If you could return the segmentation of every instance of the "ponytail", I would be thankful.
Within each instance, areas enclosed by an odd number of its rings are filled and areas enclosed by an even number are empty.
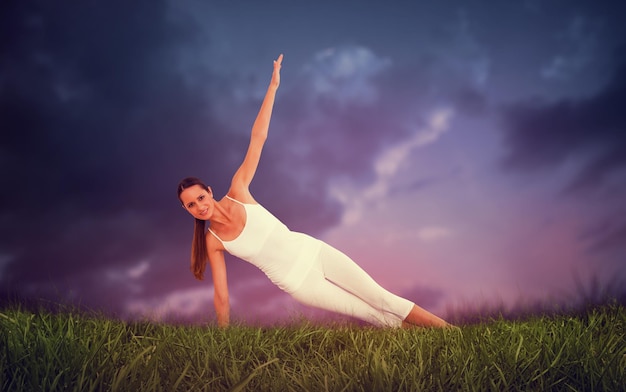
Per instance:
[[[208,255],[205,234],[205,221],[203,220],[195,219],[191,253],[191,268],[190,268],[196,279],[203,280],[205,270],[208,259]]]

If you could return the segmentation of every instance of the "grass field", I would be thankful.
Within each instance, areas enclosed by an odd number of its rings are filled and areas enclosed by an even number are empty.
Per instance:
[[[226,329],[125,322],[73,312],[58,313],[25,311],[18,306],[0,311],[0,385],[2,391],[288,391],[387,391],[526,390],[617,391],[626,389],[626,307],[613,303],[572,315],[531,317],[523,321],[493,319],[455,329],[439,330],[432,329],[390,330],[348,326],[323,326],[308,324],[267,328],[236,326]]]

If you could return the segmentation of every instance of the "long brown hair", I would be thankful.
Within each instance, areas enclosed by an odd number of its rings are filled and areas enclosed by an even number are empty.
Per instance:
[[[206,221],[194,218],[194,229],[191,250],[191,266],[190,268],[196,279],[203,280],[205,270],[208,259],[208,254],[205,236],[205,227]],[[183,191],[188,188],[197,185],[208,191],[208,187],[200,179],[193,177],[189,177],[182,179],[178,186],[177,192],[179,200],[182,203],[180,196]]]

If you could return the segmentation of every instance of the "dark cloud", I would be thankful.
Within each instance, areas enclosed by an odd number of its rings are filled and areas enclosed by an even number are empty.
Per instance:
[[[586,164],[568,188],[569,191],[595,188],[605,185],[605,181],[609,175],[626,166],[626,114],[623,109],[626,104],[626,47],[622,46],[619,61],[612,78],[603,90],[586,99],[566,99],[549,103],[539,100],[515,104],[506,109],[504,114],[505,126],[505,140],[508,152],[503,161],[505,169],[526,170],[549,169],[561,164],[569,158],[588,159]]]
[[[0,155],[3,186],[0,215],[1,250],[8,260],[0,277],[4,286],[24,291],[24,287],[36,287],[45,291],[75,291],[89,302],[103,296],[93,290],[108,288],[97,276],[110,267],[130,265],[153,254],[165,242],[187,244],[191,225],[184,225],[174,194],[175,183],[185,175],[211,174],[217,184],[228,182],[218,169],[218,154],[238,147],[239,139],[228,135],[228,128],[206,115],[209,103],[199,89],[186,85],[176,66],[176,53],[194,44],[187,29],[168,20],[164,3],[154,2],[115,3],[105,2],[62,5],[45,2],[27,3],[3,5],[2,24],[4,32],[0,60],[0,128],[4,129]]]
[[[157,113],[166,107],[166,101],[154,97],[168,94],[184,101],[191,99],[185,91],[171,89],[174,75],[166,70],[167,49],[183,37],[174,29],[166,29],[162,5],[137,3],[123,10],[95,2],[66,8],[45,3],[35,9],[22,9],[9,16],[15,41],[5,47],[2,63],[3,74],[10,75],[4,82],[1,97],[3,129],[7,131],[3,154],[8,164],[5,168],[8,183],[32,186],[37,182],[39,188],[44,188],[49,202],[57,208],[60,201],[70,207],[87,207],[91,213],[109,213],[121,207],[125,200],[120,188],[131,185],[137,178],[133,176],[133,167],[146,165],[146,155],[157,156],[155,145],[146,141],[163,139],[163,129],[142,128],[140,114],[148,108]],[[20,212],[27,211],[36,196],[31,193],[4,192],[2,202],[11,205]],[[170,142],[176,140],[172,132]]]
[[[505,116],[506,145],[509,151],[503,162],[505,169],[511,171],[554,173],[561,164],[576,162],[577,171],[562,190],[562,194],[579,197],[579,201],[585,200],[584,214],[594,215],[593,211],[604,210],[600,215],[588,221],[587,226],[581,229],[581,240],[592,255],[612,255],[604,264],[619,274],[623,274],[623,258],[626,221],[622,201],[626,195],[626,178],[623,173],[626,168],[626,63],[626,46],[622,46],[616,61],[615,71],[604,88],[592,96],[582,99],[564,99],[557,102],[547,103],[539,100],[517,104],[507,109]]]
[[[579,238],[587,247],[591,252],[617,252],[626,250],[626,214],[623,212],[612,214],[609,218],[604,219],[593,225],[590,225],[587,229],[580,233]],[[623,260],[617,259],[617,265],[623,265]]]
[[[601,238],[598,242],[594,244],[592,248],[593,250],[618,249],[624,249],[626,242],[626,223],[618,227],[613,228],[605,237]]]
[[[482,93],[470,87],[467,87],[456,92],[453,96],[456,108],[465,113],[475,116],[483,114],[488,110],[488,104],[486,96]]]

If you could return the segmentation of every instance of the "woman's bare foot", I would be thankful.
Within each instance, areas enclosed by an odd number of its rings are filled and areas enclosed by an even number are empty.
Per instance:
[[[410,313],[405,319],[402,324],[403,328],[408,328],[417,326],[426,327],[437,327],[439,328],[454,327],[453,325],[448,323],[444,320],[416,305],[414,305]]]

